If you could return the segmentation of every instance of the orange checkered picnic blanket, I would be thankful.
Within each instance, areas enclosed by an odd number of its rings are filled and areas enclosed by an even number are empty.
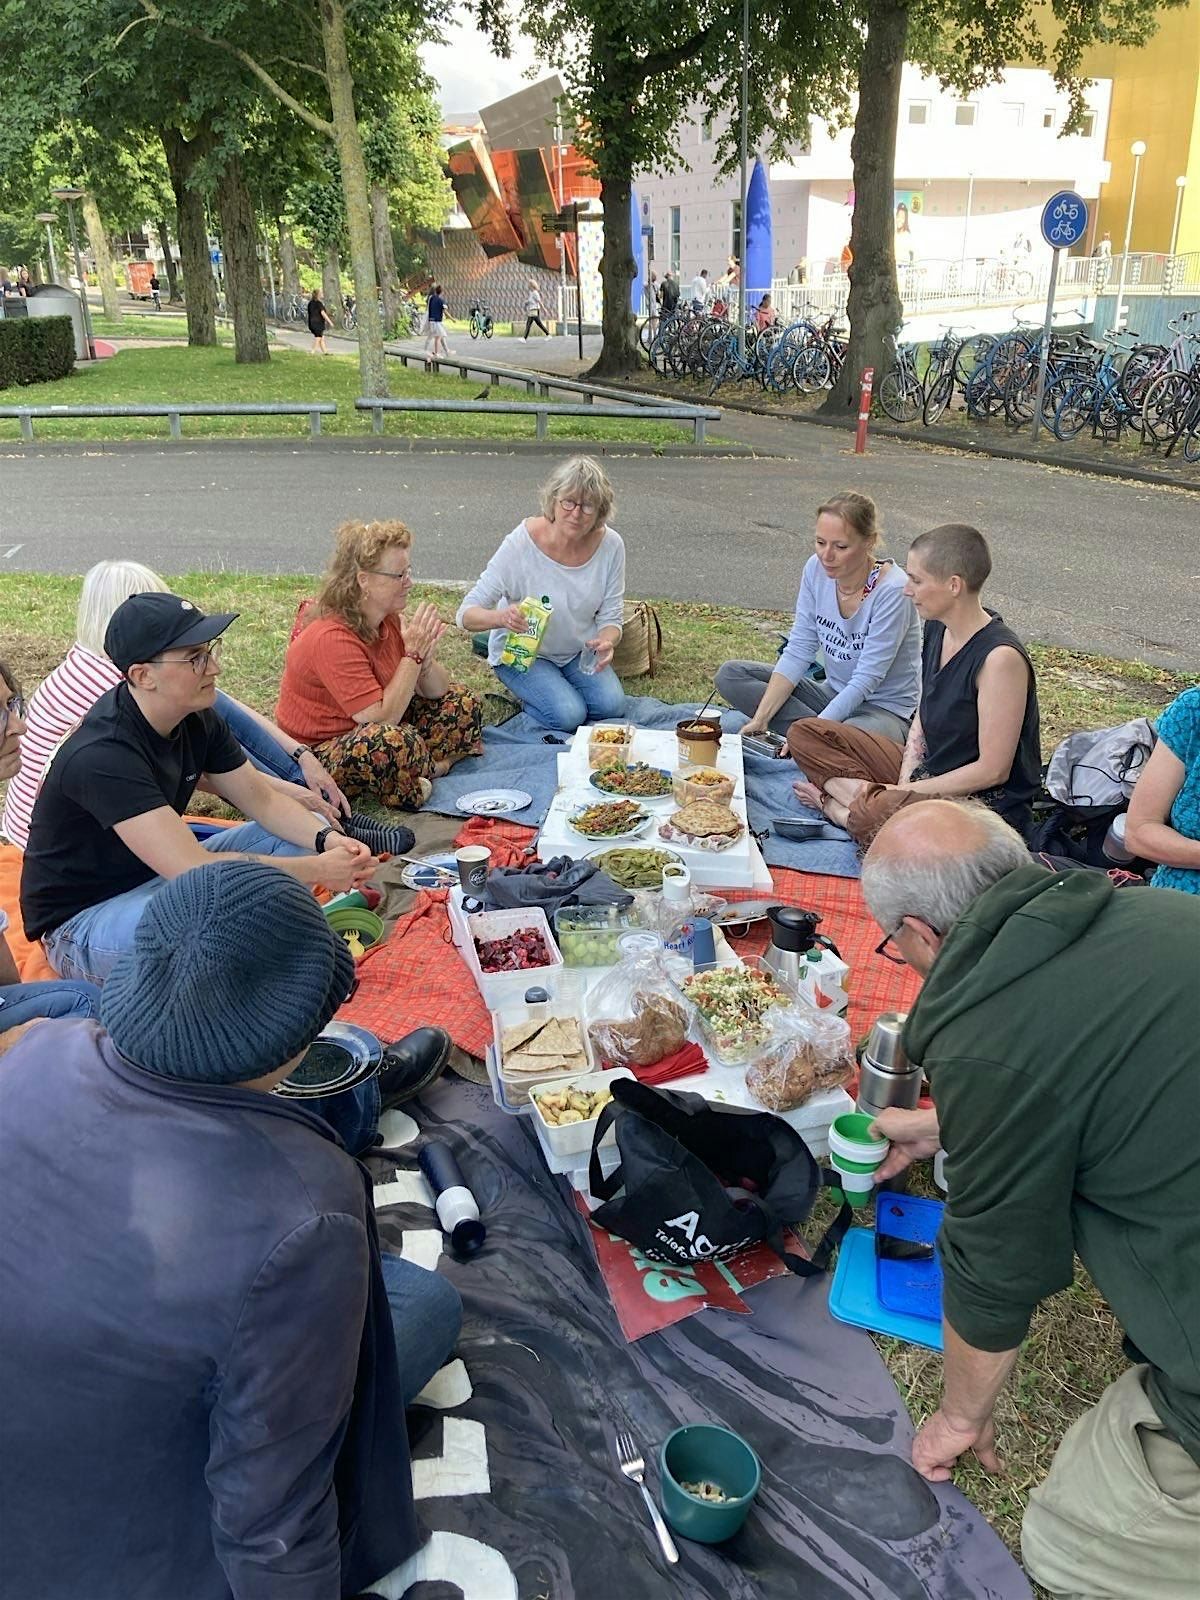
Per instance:
[[[372,950],[360,965],[360,986],[355,996],[338,1014],[390,1041],[421,1025],[441,1025],[460,1048],[480,1058],[493,1037],[490,1017],[472,977],[453,945],[445,892],[426,892],[395,926],[389,940]],[[879,1012],[909,1009],[921,984],[917,975],[873,954],[881,936],[864,903],[858,880],[772,869],[778,901],[818,911],[822,918],[821,931],[835,942],[851,969],[849,1019],[854,1039],[864,1035]],[[521,861],[536,831],[497,820],[474,818],[457,834],[456,845],[485,844],[493,851],[493,865],[510,865]],[[731,942],[740,956],[760,954],[770,939],[765,925],[755,925],[745,938]]]

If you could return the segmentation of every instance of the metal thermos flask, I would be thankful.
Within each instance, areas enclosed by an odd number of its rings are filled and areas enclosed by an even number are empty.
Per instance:
[[[857,1109],[873,1116],[892,1106],[915,1110],[919,1101],[922,1082],[922,1070],[908,1061],[900,1039],[908,1013],[891,1012],[880,1015],[874,1023],[861,1060]]]

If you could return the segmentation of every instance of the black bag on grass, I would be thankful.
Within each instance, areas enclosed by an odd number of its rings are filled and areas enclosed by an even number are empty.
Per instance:
[[[849,1225],[852,1209],[845,1203],[810,1260],[784,1249],[783,1229],[806,1222],[822,1186],[837,1187],[835,1174],[821,1170],[797,1131],[769,1112],[710,1103],[697,1094],[659,1089],[626,1078],[612,1082],[613,1101],[602,1110],[594,1137],[589,1176],[591,1193],[603,1202],[591,1216],[597,1225],[633,1244],[651,1259],[678,1264],[728,1258],[761,1241],[770,1245],[793,1272],[806,1277],[822,1272]],[[606,1177],[601,1170],[599,1146],[609,1128],[614,1127],[621,1164]]]

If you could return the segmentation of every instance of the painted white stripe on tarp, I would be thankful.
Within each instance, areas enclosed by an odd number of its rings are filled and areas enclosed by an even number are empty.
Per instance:
[[[399,1252],[402,1259],[430,1271],[435,1271],[443,1249],[443,1237],[440,1230],[406,1230],[402,1247]]]
[[[416,1203],[430,1209],[434,1207],[434,1197],[425,1175],[418,1170],[395,1169],[393,1180],[374,1185],[374,1202],[377,1210],[385,1206],[403,1203]]]
[[[5,560],[10,559],[23,547],[23,543],[18,543],[5,551],[3,557]]]
[[[451,1409],[463,1404],[471,1397],[473,1390],[465,1365],[461,1360],[456,1359],[439,1370],[415,1398],[414,1404],[421,1404],[442,1410]]]
[[[490,1477],[488,1469],[486,1439],[484,1425],[474,1420],[446,1417],[443,1421],[442,1453],[436,1457],[412,1460],[413,1491],[416,1500],[490,1493]]]
[[[517,1584],[510,1567],[499,1552],[469,1537],[449,1532],[435,1532],[425,1546],[400,1567],[372,1585],[372,1591],[386,1600],[402,1600],[413,1586],[422,1582],[447,1583],[459,1591],[463,1600],[518,1600]]]

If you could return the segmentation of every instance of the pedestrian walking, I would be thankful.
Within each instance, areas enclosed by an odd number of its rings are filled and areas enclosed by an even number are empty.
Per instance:
[[[325,335],[327,328],[332,328],[334,324],[323,303],[322,294],[320,288],[314,288],[307,306],[307,323],[314,342],[310,354],[329,354],[325,342]]]
[[[657,335],[658,327],[659,291],[657,284],[657,275],[651,270],[646,283],[647,325],[648,336],[651,341]]]
[[[550,331],[542,319],[544,305],[536,281],[531,279],[528,284],[524,305],[526,316],[525,330],[521,342],[527,342],[532,327],[536,325],[546,337],[550,337]]]
[[[701,269],[694,279],[692,285],[692,302],[694,312],[699,313],[704,309],[710,290],[707,269]]]
[[[427,371],[439,355],[449,355],[453,353],[449,348],[445,335],[444,322],[445,306],[441,283],[434,283],[428,296],[425,335],[425,364]]]
[[[680,287],[677,275],[672,269],[668,269],[663,278],[659,294],[659,301],[663,316],[671,316],[676,312],[680,297]]]

